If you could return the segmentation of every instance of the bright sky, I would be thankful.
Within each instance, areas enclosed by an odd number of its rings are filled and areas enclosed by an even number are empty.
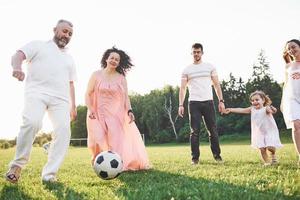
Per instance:
[[[53,38],[52,30],[59,18],[67,19],[74,23],[74,35],[69,45],[70,52],[74,58],[77,66],[78,78],[76,85],[76,96],[77,104],[84,105],[84,94],[90,74],[99,68],[100,59],[104,51],[114,45],[118,48],[125,50],[131,57],[135,66],[129,73],[127,77],[129,90],[143,94],[147,93],[153,89],[161,88],[168,84],[175,86],[180,84],[180,76],[182,69],[193,61],[190,52],[192,43],[199,42],[204,45],[204,53],[203,60],[214,64],[217,68],[220,80],[228,78],[231,71],[235,77],[241,77],[245,80],[249,78],[252,72],[252,65],[256,60],[260,49],[264,49],[270,65],[271,72],[277,81],[282,82],[284,64],[281,56],[283,47],[287,40],[300,37],[299,29],[300,17],[300,0],[228,0],[224,1],[212,0],[153,0],[149,1],[135,0],[116,0],[106,1],[102,0],[73,1],[52,0],[47,1],[33,0],[0,0],[1,47],[0,72],[0,89],[1,93],[0,106],[1,113],[0,118],[0,138],[13,138],[17,135],[21,122],[21,114],[23,107],[23,82],[19,82],[11,77],[10,59],[16,50],[32,40],[48,40]],[[45,117],[44,130],[50,132],[51,126]],[[24,64],[23,69],[27,69]]]

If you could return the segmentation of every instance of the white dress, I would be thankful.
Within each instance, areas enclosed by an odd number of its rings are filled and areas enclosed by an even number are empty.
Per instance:
[[[296,66],[294,65],[287,68],[288,79],[283,91],[282,106],[282,110],[285,122],[288,129],[293,127],[292,126],[291,122],[295,120],[300,119],[300,80],[298,79],[293,79],[292,76],[293,73],[298,72],[300,73],[300,65]]]
[[[278,128],[272,114],[267,114],[266,111],[266,107],[259,109],[252,107],[251,110],[251,145],[253,148],[272,147],[278,148],[283,146],[280,141]]]

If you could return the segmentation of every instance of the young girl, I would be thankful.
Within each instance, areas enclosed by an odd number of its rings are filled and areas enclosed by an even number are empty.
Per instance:
[[[275,121],[272,114],[276,113],[277,109],[271,105],[271,100],[264,92],[260,91],[254,91],[250,96],[250,101],[252,106],[245,108],[228,108],[225,110],[225,114],[229,114],[230,112],[234,113],[238,113],[245,114],[251,113],[251,146],[255,148],[259,148],[264,165],[277,164],[278,162],[276,156],[276,148],[282,147],[279,136],[279,132]],[[267,151],[271,152],[271,163],[269,160]]]

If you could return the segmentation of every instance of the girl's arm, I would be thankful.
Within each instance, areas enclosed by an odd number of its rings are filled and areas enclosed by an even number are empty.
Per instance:
[[[234,113],[244,114],[248,114],[251,113],[251,107],[247,107],[249,108],[226,108],[225,110],[225,114]]]
[[[278,111],[277,110],[274,106],[270,105],[271,106],[267,106],[266,109],[266,113],[269,114],[274,114]]]

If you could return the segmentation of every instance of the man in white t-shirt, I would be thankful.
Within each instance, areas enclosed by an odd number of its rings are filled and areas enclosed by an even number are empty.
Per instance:
[[[26,59],[28,66],[26,76],[24,102],[24,108],[22,116],[23,122],[20,128],[20,131],[17,137],[17,143],[15,159],[10,164],[10,168],[6,175],[6,180],[17,184],[22,169],[28,161],[36,133],[41,129],[43,117],[46,111],[52,123],[54,131],[48,154],[48,161],[44,167],[42,173],[42,181],[55,182],[58,170],[63,161],[69,145],[70,137],[70,120],[75,119],[76,115],[75,93],[74,82],[76,79],[76,71],[73,59],[66,51],[65,47],[69,42],[73,33],[73,27],[72,23],[66,20],[59,20],[54,30],[54,36],[52,40],[48,41],[33,41],[18,50],[12,57],[13,77],[21,81],[25,79],[25,74],[22,70],[22,62]]]
[[[220,155],[221,151],[220,149],[217,128],[216,123],[215,110],[213,101],[212,84],[213,84],[216,93],[219,100],[218,108],[220,113],[224,112],[225,107],[222,93],[220,85],[215,67],[208,63],[202,62],[203,46],[199,43],[195,43],[192,47],[192,53],[194,60],[193,64],[190,65],[185,68],[182,74],[180,91],[179,94],[179,105],[178,112],[179,116],[183,117],[184,111],[184,103],[186,92],[187,86],[189,90],[189,108],[190,126],[191,130],[190,139],[191,146],[192,164],[198,164],[200,155],[199,144],[200,126],[202,117],[203,117],[208,131],[211,146],[211,150],[213,154],[214,159],[218,162],[222,162],[222,159]]]

